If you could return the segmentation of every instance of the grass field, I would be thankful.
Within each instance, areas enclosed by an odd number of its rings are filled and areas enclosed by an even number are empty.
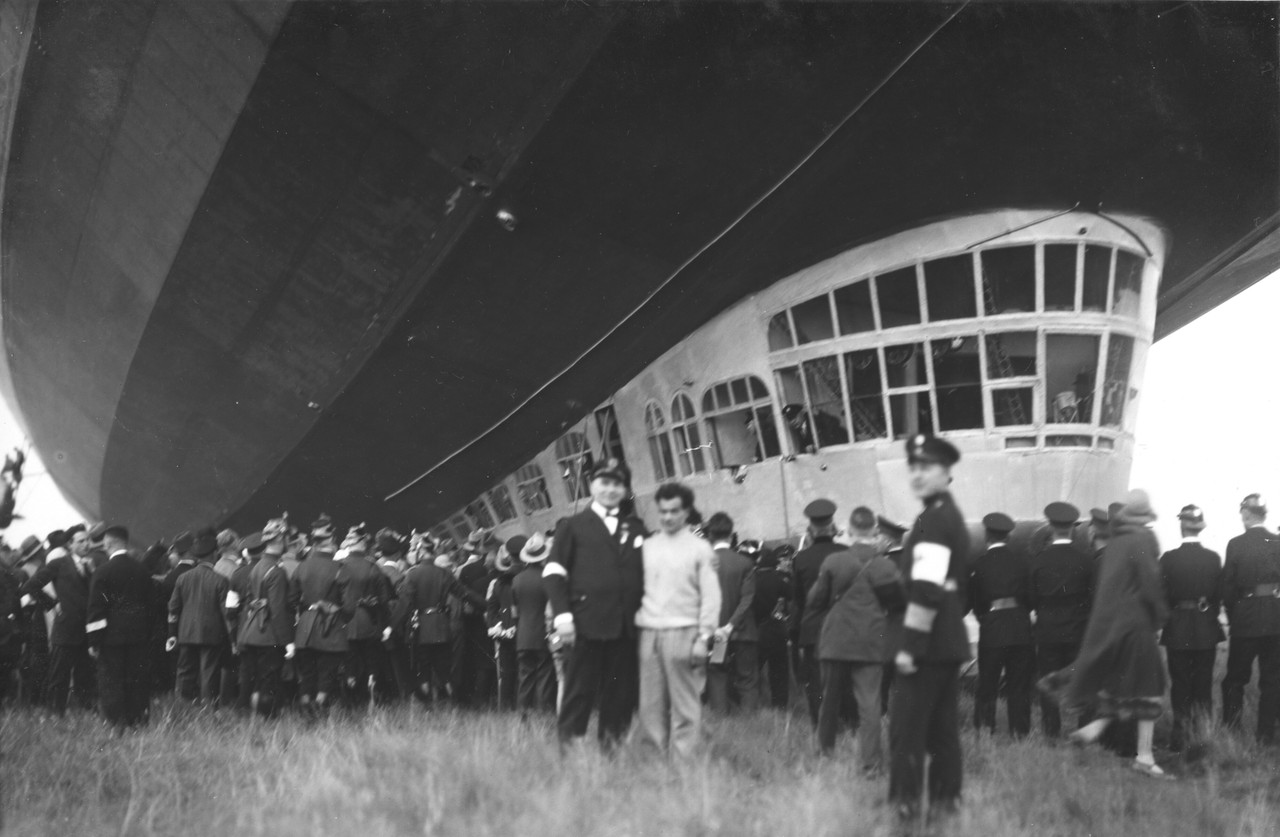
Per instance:
[[[674,765],[634,743],[610,759],[587,745],[560,758],[549,718],[523,724],[514,714],[434,712],[404,706],[308,726],[293,716],[266,723],[161,702],[148,729],[115,736],[89,713],[56,720],[19,710],[0,714],[5,835],[439,835],[551,837],[582,835],[876,835],[896,832],[890,810],[883,803],[887,783],[859,778],[850,737],[843,738],[836,758],[819,759],[806,717],[773,711],[715,722],[704,758],[691,765]],[[1106,752],[1050,745],[1036,735],[1019,744],[964,731],[966,781],[964,810],[945,833],[963,835],[1280,835],[1280,754],[1220,733],[1212,736],[1193,762],[1167,761],[1181,775],[1171,782],[1143,777]]]

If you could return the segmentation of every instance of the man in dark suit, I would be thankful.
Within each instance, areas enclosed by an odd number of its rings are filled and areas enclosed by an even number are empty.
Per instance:
[[[555,710],[556,694],[555,668],[547,642],[547,628],[546,615],[547,597],[542,581],[542,572],[550,550],[546,538],[538,531],[525,542],[518,556],[525,568],[516,574],[512,582],[512,593],[516,613],[517,691],[517,703],[524,717],[533,712],[544,713]]]
[[[799,662],[797,675],[805,690],[812,723],[817,726],[821,696],[821,671],[816,649],[816,645],[825,613],[814,609],[808,609],[806,604],[808,593],[817,579],[820,568],[826,557],[835,552],[842,551],[845,547],[834,542],[837,532],[833,521],[837,506],[829,500],[819,499],[808,504],[803,512],[809,520],[808,533],[813,543],[796,554],[793,565],[795,604],[794,609],[793,640],[798,650]]]
[[[1031,561],[1030,604],[1036,613],[1035,633],[1037,673],[1042,681],[1049,675],[1067,668],[1078,654],[1088,621],[1093,595],[1095,568],[1093,559],[1075,547],[1072,536],[1073,526],[1079,516],[1078,508],[1063,502],[1054,502],[1045,507],[1045,515],[1052,529],[1052,542]],[[1042,724],[1045,736],[1055,738],[1061,735],[1061,714],[1058,702],[1046,693],[1041,700]]]
[[[385,653],[382,658],[383,668],[375,675],[379,691],[377,699],[383,701],[394,701],[407,697],[414,689],[413,677],[410,666],[410,648],[402,631],[396,630],[384,644]],[[397,532],[388,528],[383,528],[376,534],[376,566],[387,578],[394,598],[399,596],[407,568],[406,559],[406,539]],[[391,610],[396,610],[393,603]]]
[[[227,609],[235,637],[235,648],[240,658],[240,683],[242,694],[248,693],[250,709],[266,717],[272,717],[276,711],[284,660],[293,658],[296,648],[294,644],[295,615],[297,611],[296,591],[291,589],[288,577],[280,562],[284,549],[285,527],[280,520],[271,520],[264,529],[262,539],[266,542],[262,556],[244,576],[237,576],[227,601],[237,607]]]
[[[752,603],[758,638],[758,673],[767,668],[766,682],[770,705],[777,709],[786,709],[789,704],[790,660],[788,643],[794,594],[791,576],[780,569],[775,550],[763,547],[756,559],[755,590]]]
[[[1250,494],[1241,502],[1240,511],[1245,532],[1231,539],[1227,545],[1222,577],[1222,599],[1228,614],[1230,637],[1226,672],[1222,682],[1223,721],[1229,726],[1239,726],[1245,687],[1251,679],[1254,660],[1258,661],[1259,679],[1258,721],[1256,735],[1259,742],[1269,743],[1273,740],[1280,707],[1280,546],[1265,528],[1267,508],[1260,495]]]
[[[983,522],[986,531],[987,549],[975,562],[970,580],[970,605],[980,625],[978,652],[978,680],[975,701],[975,727],[996,730],[996,710],[1002,675],[1005,680],[1009,730],[1015,738],[1023,738],[1030,732],[1031,694],[1034,677],[1035,658],[1029,614],[1029,566],[1026,554],[1007,543],[1015,522],[1008,516],[999,512],[985,515]]]
[[[756,710],[758,699],[757,625],[752,608],[756,588],[755,569],[751,560],[733,549],[734,521],[726,514],[718,511],[707,520],[705,530],[717,557],[716,570],[721,592],[721,606],[715,644],[727,643],[726,654],[708,667],[706,688],[709,707],[715,712],[722,714],[729,712],[732,696],[743,711]],[[713,659],[720,657],[713,651]]]
[[[86,618],[86,633],[91,655],[98,659],[98,682],[102,716],[107,722],[119,728],[146,724],[149,706],[149,649],[152,615],[157,599],[156,585],[142,565],[128,552],[128,530],[121,525],[111,525],[104,532],[104,546],[109,556],[107,562],[92,575]]]
[[[54,617],[50,633],[49,666],[45,689],[45,704],[58,715],[65,714],[73,683],[77,706],[88,709],[92,707],[94,699],[94,665],[89,656],[85,630],[92,566],[88,558],[88,539],[83,531],[78,531],[70,543],[72,551],[59,547],[50,552],[50,560],[22,585],[21,592],[23,603],[38,602],[41,610],[53,609]]]
[[[292,596],[298,601],[299,613],[295,635],[300,706],[305,714],[323,714],[329,709],[331,696],[338,694],[341,664],[349,651],[347,624],[358,608],[358,593],[348,581],[348,573],[342,562],[335,561],[332,543],[328,541],[309,550],[309,556],[301,562],[291,580]]]
[[[1200,543],[1199,534],[1205,526],[1203,512],[1196,505],[1186,505],[1179,513],[1183,544],[1161,556],[1160,567],[1164,590],[1169,604],[1169,616],[1161,634],[1161,644],[1165,646],[1171,685],[1171,701],[1174,717],[1171,748],[1179,751],[1184,747],[1197,715],[1207,720],[1212,713],[1212,684],[1217,645],[1224,637],[1219,621],[1222,562],[1220,556]]]
[[[590,487],[592,502],[585,510],[561,521],[557,527],[550,557],[542,577],[553,612],[557,640],[570,647],[566,668],[564,699],[559,713],[558,734],[562,746],[586,734],[593,707],[599,702],[598,736],[603,749],[612,750],[625,735],[638,701],[638,634],[635,619],[643,593],[642,549],[645,532],[642,521],[633,517],[620,519],[619,506],[629,492],[630,472],[626,465],[616,458],[606,458],[592,468]]]
[[[373,562],[369,553],[367,536],[354,530],[342,544],[346,554],[339,562],[344,567],[348,585],[356,602],[355,612],[347,626],[349,647],[345,665],[347,680],[347,700],[352,707],[368,706],[371,695],[369,682],[383,666],[383,641],[390,637],[391,605],[395,597],[389,579]]]
[[[176,691],[179,699],[197,700],[210,707],[219,696],[222,665],[229,636],[223,614],[223,608],[231,581],[214,570],[214,562],[218,559],[216,535],[213,529],[202,529],[193,539],[191,554],[198,563],[194,568],[178,577],[168,601],[168,621],[170,634],[166,647],[167,652],[176,650]]]
[[[495,681],[494,656],[483,604],[476,608],[469,598],[458,603],[459,610],[458,631],[454,638],[453,684],[455,701],[462,706],[482,706],[487,704],[492,696]],[[458,581],[478,596],[483,603],[493,576],[490,553],[496,545],[490,533],[483,529],[478,529],[470,533],[464,547],[465,561],[456,573]]]

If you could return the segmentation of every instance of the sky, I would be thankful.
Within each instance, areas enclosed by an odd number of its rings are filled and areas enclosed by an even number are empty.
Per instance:
[[[1130,485],[1147,489],[1159,516],[1155,527],[1164,549],[1180,540],[1176,514],[1183,505],[1194,502],[1205,511],[1207,526],[1201,540],[1221,553],[1227,540],[1241,530],[1238,503],[1248,493],[1259,492],[1273,504],[1273,523],[1280,518],[1280,439],[1269,434],[1280,422],[1280,381],[1271,378],[1280,354],[1280,273],[1275,273],[1152,347],[1142,385],[1135,435],[1137,441]],[[32,451],[16,504],[19,516],[4,535],[10,543],[19,543],[28,534],[46,535],[79,519]],[[25,444],[20,430],[5,406],[0,403],[0,448]]]

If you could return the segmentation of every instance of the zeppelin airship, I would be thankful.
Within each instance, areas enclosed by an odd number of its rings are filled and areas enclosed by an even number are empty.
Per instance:
[[[10,0],[0,7],[0,334],[0,389],[63,493],[89,518],[125,520],[147,538],[213,522],[250,530],[281,511],[463,536],[471,529],[542,530],[585,498],[584,463],[607,454],[627,459],[639,503],[663,480],[686,480],[705,509],[727,509],[750,537],[783,538],[802,531],[804,503],[823,495],[910,517],[902,439],[924,431],[946,435],[965,455],[956,482],[965,510],[1034,518],[1049,500],[1102,505],[1126,487],[1146,354],[1154,342],[1280,266],[1280,88],[1277,83],[1277,6],[1269,3],[520,3]]]

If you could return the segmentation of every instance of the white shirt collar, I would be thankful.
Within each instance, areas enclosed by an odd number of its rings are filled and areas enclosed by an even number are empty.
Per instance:
[[[603,519],[611,516],[616,518],[618,515],[617,507],[611,510],[607,509],[597,502],[593,500],[590,507],[595,514]]]
[[[732,544],[728,541],[717,541],[711,547],[716,550],[722,549],[732,549]]]
[[[108,558],[113,558],[118,555],[124,554],[128,555],[128,549],[119,549],[109,555]]]
[[[1194,534],[1189,536],[1183,536],[1181,540],[1183,543],[1200,543],[1200,538]]]
[[[1055,538],[1052,542],[1053,545],[1065,544],[1069,545],[1074,544],[1072,540],[1068,538]]]

